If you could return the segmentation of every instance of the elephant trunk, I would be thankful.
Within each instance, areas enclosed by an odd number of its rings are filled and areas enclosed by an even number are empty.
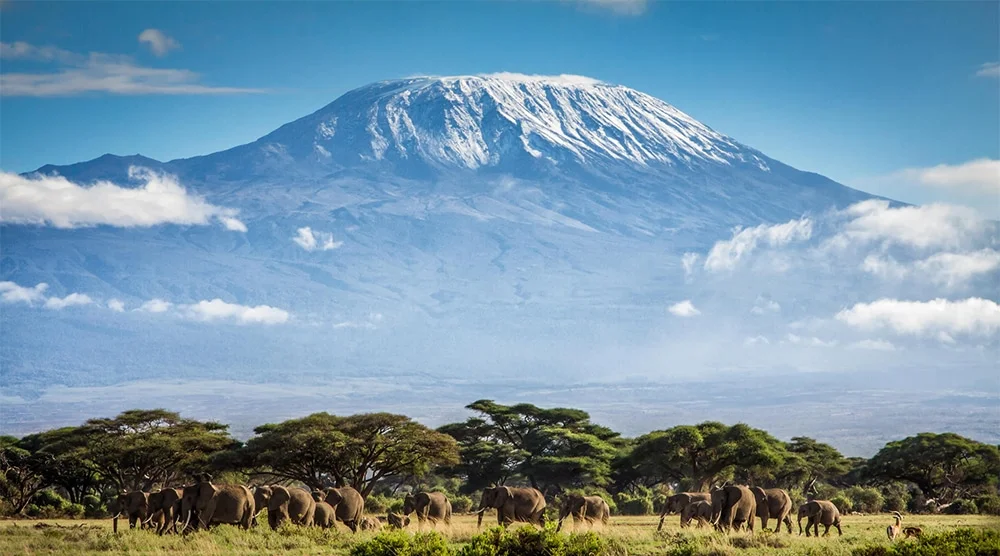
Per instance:
[[[665,514],[661,514],[659,522],[657,529],[657,531],[661,531],[664,523],[665,518]]]
[[[121,514],[116,514],[113,518],[113,533],[117,533],[118,531],[118,525],[119,515]]]
[[[480,509],[477,513],[478,515],[477,524],[477,528],[481,528],[484,512],[485,514],[485,507],[484,509]]]

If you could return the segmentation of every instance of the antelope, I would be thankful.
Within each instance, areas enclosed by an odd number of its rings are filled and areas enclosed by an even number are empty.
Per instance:
[[[901,514],[897,511],[894,511],[893,514],[895,519],[895,523],[887,528],[887,534],[890,541],[894,541],[900,534],[902,530],[901,522],[902,518]]]

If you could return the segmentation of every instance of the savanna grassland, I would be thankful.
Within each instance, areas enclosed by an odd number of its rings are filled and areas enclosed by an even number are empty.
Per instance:
[[[110,520],[0,520],[0,555],[39,554],[151,554],[227,555],[231,554],[348,555],[357,544],[374,539],[378,533],[369,531],[352,534],[342,526],[335,530],[308,529],[291,526],[274,531],[262,526],[246,531],[222,525],[209,532],[198,532],[183,536],[175,535],[157,536],[150,531],[126,530],[116,535],[112,533]],[[606,528],[595,530],[603,543],[588,545],[582,536],[564,532],[562,536],[576,547],[574,554],[620,556],[627,555],[738,555],[757,556],[766,554],[847,556],[864,547],[890,546],[884,528],[893,522],[889,514],[862,516],[846,516],[843,523],[844,535],[816,538],[780,533],[735,533],[728,535],[697,528],[680,529],[677,516],[671,516],[661,533],[656,531],[657,516],[615,516]],[[979,515],[920,515],[907,517],[907,524],[922,527],[926,536],[966,528],[1000,531],[1000,517]],[[457,516],[451,529],[441,530],[450,553],[457,553],[478,534],[474,516]],[[422,549],[389,549],[384,552],[399,556],[438,555],[446,553],[422,544]],[[1000,538],[998,534],[983,553],[981,548],[974,554],[1000,554]],[[531,556],[536,552],[526,547],[523,554]],[[413,535],[416,529],[412,526],[404,535]],[[917,544],[915,540],[904,540],[899,543]],[[933,550],[925,554],[947,553]],[[539,554],[552,553],[543,548]]]

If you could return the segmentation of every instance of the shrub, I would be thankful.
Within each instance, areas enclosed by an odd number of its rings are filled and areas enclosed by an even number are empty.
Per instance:
[[[852,502],[852,510],[868,513],[876,513],[882,511],[885,501],[883,495],[877,489],[855,486],[850,488],[844,493]]]
[[[68,504],[62,511],[65,517],[73,519],[79,519],[85,515],[86,509],[82,504]]]
[[[979,530],[964,528],[933,535],[926,535],[913,542],[900,542],[885,546],[884,541],[877,544],[871,544],[852,550],[852,556],[935,556],[939,555],[960,556],[977,556],[994,555],[1000,553],[1000,531],[994,530]]]
[[[565,535],[554,532],[554,523],[541,530],[530,527],[522,527],[510,530],[496,527],[472,538],[468,544],[458,551],[457,556],[596,556],[608,552],[609,544],[602,538],[593,532]]]
[[[852,511],[853,505],[851,500],[846,495],[842,494],[838,494],[830,500],[838,509],[842,514]]]
[[[401,509],[403,501],[396,498],[376,494],[368,497],[365,501],[365,510],[371,513],[379,514],[389,512],[396,504]]]
[[[993,494],[986,494],[988,495],[983,495],[977,498],[975,502],[978,507],[979,513],[990,515],[1000,515],[1000,496]]]
[[[472,498],[468,496],[460,496],[462,495],[451,498],[450,500],[452,504],[453,513],[459,514],[462,513],[467,513],[473,509],[474,502]]]
[[[34,495],[32,503],[42,508],[53,508],[57,510],[61,510],[69,505],[69,501],[61,496],[53,490],[41,490]]]
[[[451,552],[447,545],[447,541],[438,532],[421,533],[411,536],[406,531],[394,530],[380,533],[368,541],[358,542],[352,546],[350,552],[351,556],[450,556]]]
[[[107,512],[106,508],[99,497],[94,495],[88,495],[83,498],[82,503],[84,510],[84,517],[91,518],[102,518],[107,516]]]
[[[653,503],[648,496],[636,496],[622,493],[615,496],[614,500],[618,515],[648,515],[654,513]]]
[[[959,499],[950,505],[945,509],[945,513],[953,515],[958,515],[975,514],[979,513],[979,509],[974,501],[966,499]]]
[[[883,511],[889,512],[896,511],[902,512],[907,509],[908,498],[901,494],[893,493],[885,497],[883,507]]]

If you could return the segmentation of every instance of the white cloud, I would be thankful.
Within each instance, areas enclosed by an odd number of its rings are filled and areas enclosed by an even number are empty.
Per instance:
[[[793,242],[808,240],[812,234],[812,222],[807,217],[790,221],[786,223],[773,225],[763,224],[755,227],[735,230],[731,239],[716,242],[708,254],[704,266],[705,270],[714,271],[732,270],[743,259],[751,254],[761,244],[772,247],[783,247]]]
[[[690,300],[685,300],[670,306],[667,310],[672,314],[681,317],[692,317],[701,314],[701,311],[696,308]]]
[[[125,312],[125,306],[124,302],[118,299],[110,299],[107,303],[107,307],[111,310],[115,312]]]
[[[985,224],[972,209],[951,205],[937,204],[891,208],[888,201],[873,199],[854,204],[841,213],[849,219],[843,226],[843,230],[829,242],[833,247],[845,247],[849,245],[881,242],[883,246],[900,245],[921,249],[949,247],[958,247],[981,235]]]
[[[953,288],[964,284],[976,276],[1000,270],[1000,253],[992,249],[984,249],[978,251],[963,253],[940,252],[925,259],[904,264],[889,256],[868,255],[861,264],[862,270],[885,279],[894,280],[901,280],[908,277],[914,277],[928,280],[933,283],[948,288]]]
[[[836,340],[824,341],[817,337],[803,337],[790,333],[786,337],[786,341],[791,344],[808,346],[811,347],[832,347],[837,345]]]
[[[781,307],[780,304],[773,300],[758,295],[750,312],[753,314],[759,315],[767,313],[777,313],[781,311]]]
[[[287,311],[266,305],[250,306],[229,303],[217,298],[210,301],[204,300],[194,304],[181,306],[180,310],[183,315],[196,320],[205,321],[230,320],[242,324],[278,324],[288,322],[290,315]]]
[[[147,44],[152,52],[158,57],[162,57],[172,50],[179,49],[181,46],[179,42],[157,29],[150,28],[142,31],[138,37],[138,42]]]
[[[758,335],[758,336],[744,338],[743,346],[765,345],[769,345],[770,341],[764,336]]]
[[[639,15],[645,12],[648,3],[647,0],[574,0],[583,5],[596,7],[609,10],[615,13],[623,15]]]
[[[210,204],[201,197],[188,193],[173,176],[156,173],[146,168],[130,167],[129,178],[143,182],[139,187],[125,188],[106,181],[99,181],[87,187],[73,183],[60,175],[23,177],[12,173],[0,172],[0,203],[3,207],[0,220],[9,223],[49,225],[59,228],[70,228],[106,225],[121,227],[147,227],[166,223],[196,225],[205,225],[217,219],[229,230],[246,231],[246,227],[236,219],[237,210]]]
[[[363,329],[372,330],[377,329],[378,325],[383,319],[383,315],[380,313],[370,313],[364,320],[358,321],[344,321],[333,324],[333,328],[338,329]]]
[[[686,252],[682,257],[682,265],[686,278],[690,278],[700,258],[699,254],[691,252]]]
[[[884,298],[871,303],[859,303],[836,314],[835,318],[853,327],[866,330],[888,329],[902,335],[935,336],[944,339],[960,334],[986,336],[996,333],[1000,326],[1000,307],[993,300],[978,298],[970,298],[958,301],[952,301],[940,298],[925,302],[915,301],[906,301]]]
[[[852,343],[847,347],[850,349],[858,349],[880,351],[897,351],[897,347],[889,341],[879,339],[873,340],[868,339]]]
[[[10,303],[23,302],[30,305],[37,301],[41,301],[45,299],[44,294],[48,287],[48,283],[39,283],[33,287],[24,287],[10,281],[0,282],[0,298],[5,303]]]
[[[307,251],[319,250],[324,251],[335,249],[341,247],[344,242],[335,242],[332,233],[326,232],[314,231],[309,227],[304,227],[297,230],[297,235],[292,238],[294,242]]]
[[[1000,193],[1000,160],[982,158],[955,165],[941,164],[933,167],[904,169],[889,176],[884,179],[895,181],[945,189],[963,190],[971,193],[993,195]]]
[[[981,65],[976,73],[976,76],[981,77],[1000,77],[1000,62],[989,62]]]
[[[139,308],[135,309],[136,311],[154,313],[163,313],[168,311],[172,308],[173,304],[162,299],[154,298],[143,303]]]
[[[93,52],[84,55],[49,46],[40,47],[23,42],[0,43],[0,60],[29,60],[54,64],[58,66],[52,71],[36,73],[7,72],[0,74],[0,96],[67,96],[98,92],[126,95],[161,94],[184,95],[262,93],[261,89],[230,87],[215,87],[199,83],[200,77],[197,73],[183,69],[153,68],[139,65],[129,56]]]
[[[59,310],[67,307],[74,306],[87,305],[93,303],[93,301],[88,295],[77,293],[72,293],[62,298],[54,297],[48,298],[44,306],[48,309]]]

